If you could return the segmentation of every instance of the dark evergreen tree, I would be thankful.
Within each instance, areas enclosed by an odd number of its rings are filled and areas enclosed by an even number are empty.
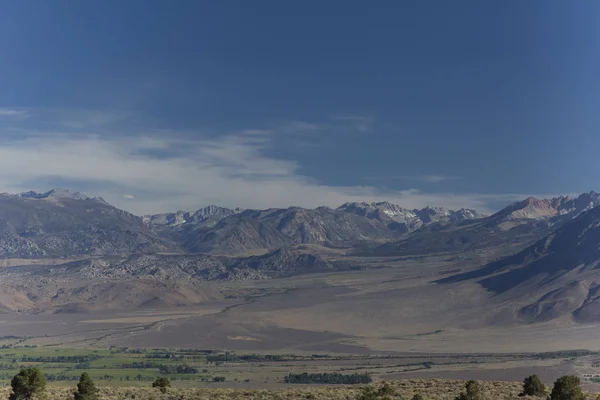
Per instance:
[[[546,388],[537,375],[532,375],[524,379],[523,388],[523,394],[530,396],[537,396],[541,397],[546,395]]]
[[[78,384],[77,385],[77,390],[74,395],[74,400],[98,400],[98,390],[95,386],[94,382],[87,373],[82,373]]]
[[[557,379],[550,395],[549,400],[584,400],[585,397],[580,387],[580,381],[578,377],[574,376],[563,376]]]
[[[12,378],[11,382],[12,392],[9,397],[10,400],[31,400],[33,396],[42,394],[45,390],[46,384],[46,380],[44,375],[39,368],[35,367],[22,369],[17,375]]]

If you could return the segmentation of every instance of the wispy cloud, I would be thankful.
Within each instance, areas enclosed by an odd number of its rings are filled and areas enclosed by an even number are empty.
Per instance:
[[[371,176],[364,178],[371,181],[382,181],[391,180],[410,181],[416,182],[435,183],[439,183],[451,181],[457,181],[463,178],[456,176],[452,176],[437,174],[417,174],[413,175],[403,175],[381,176]]]
[[[273,148],[276,128],[272,130],[246,130],[219,136],[208,136],[198,133],[194,136],[175,131],[138,130],[124,126],[119,128],[128,135],[105,134],[99,126],[103,123],[111,126],[118,117],[107,114],[72,113],[70,120],[81,121],[61,131],[54,124],[52,129],[13,127],[22,131],[18,137],[0,137],[0,191],[46,190],[53,185],[67,186],[93,196],[101,196],[115,205],[138,214],[154,213],[182,209],[189,210],[213,203],[231,207],[257,208],[297,206],[313,207],[323,205],[335,207],[347,201],[391,201],[408,208],[436,205],[455,208],[466,207],[487,210],[488,201],[515,201],[523,195],[502,195],[426,193],[416,189],[392,190],[374,186],[338,186],[323,184],[299,173],[299,164],[293,160],[284,160],[268,155]],[[84,123],[86,118],[94,121],[97,134],[89,134],[72,128]],[[435,181],[443,177],[431,174],[427,179]]]
[[[0,108],[0,117],[22,116],[26,114],[25,110],[6,108]]]
[[[280,125],[277,130],[284,134],[295,136],[302,136],[315,134],[323,131],[324,126],[316,123],[311,123],[303,121],[293,121]]]
[[[343,138],[360,136],[373,131],[373,127],[374,119],[370,117],[356,116],[339,116],[323,120],[310,122],[298,120],[290,121],[276,125],[271,131],[278,135],[282,135],[293,140],[297,144],[308,146],[314,145],[319,142],[324,138],[333,136]]]
[[[347,121],[351,121],[367,123],[373,123],[374,121],[375,120],[371,117],[365,116],[337,116],[333,118],[336,120]]]
[[[351,116],[338,116],[334,117],[334,120],[342,122],[347,124],[351,124],[356,131],[362,134],[370,133],[373,129],[373,125],[375,121],[373,117],[365,116],[355,116],[349,115]]]
[[[414,178],[425,182],[435,183],[451,181],[459,180],[462,178],[454,176],[438,175],[419,175]]]

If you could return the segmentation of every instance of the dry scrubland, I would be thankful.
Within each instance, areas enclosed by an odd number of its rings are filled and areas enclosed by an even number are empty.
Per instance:
[[[354,400],[358,398],[364,385],[350,386],[306,386],[286,389],[268,390],[220,389],[182,389],[172,388],[165,394],[161,394],[158,390],[150,388],[124,388],[99,386],[99,400],[125,399],[150,400],[239,400],[243,399],[280,400],[292,399],[315,400]],[[417,393],[421,394],[425,400],[453,400],[465,388],[465,381],[434,379],[415,379],[390,382],[395,391],[391,398],[409,400]],[[541,399],[536,397],[518,396],[522,389],[522,382],[496,382],[486,381],[480,382],[484,390],[485,398],[489,400],[520,399]],[[46,391],[46,400],[65,399],[72,399],[75,388],[63,388],[50,385]],[[8,399],[10,388],[6,387],[0,389],[0,398]],[[596,399],[596,394],[588,393],[586,399]],[[380,385],[374,384],[375,388]]]

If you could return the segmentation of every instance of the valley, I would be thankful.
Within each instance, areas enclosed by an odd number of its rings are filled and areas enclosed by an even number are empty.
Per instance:
[[[195,296],[203,294],[205,298],[187,297],[198,304],[168,305],[161,302],[147,303],[129,310],[119,296],[134,297],[133,289],[141,290],[136,296],[144,296],[149,284],[142,280],[114,286],[111,292],[97,292],[110,297],[97,299],[99,305],[85,309],[63,309],[53,312],[6,313],[2,317],[2,335],[32,336],[23,343],[28,345],[83,346],[117,346],[214,348],[247,351],[277,351],[351,353],[363,354],[407,352],[443,353],[448,352],[478,353],[493,352],[537,352],[585,349],[598,350],[596,324],[579,324],[566,313],[554,319],[533,324],[523,323],[518,311],[537,299],[535,293],[508,300],[489,292],[473,281],[444,284],[435,282],[456,276],[457,271],[476,271],[479,259],[465,252],[458,260],[439,256],[415,260],[378,258],[370,260],[370,268],[364,270],[307,274],[277,279],[206,282],[193,286]]]
[[[25,211],[4,216],[5,257],[0,268],[0,344],[13,349],[71,349],[78,352],[88,349],[203,349],[244,354],[292,354],[300,358],[324,353],[333,360],[298,365],[299,370],[324,366],[326,371],[340,371],[355,358],[369,360],[367,371],[380,379],[490,377],[512,379],[531,371],[551,379],[566,373],[587,374],[585,356],[600,351],[597,312],[600,255],[597,251],[600,197],[594,193],[549,200],[526,199],[487,217],[470,210],[453,211],[431,208],[410,211],[384,203],[345,204],[339,209],[228,210],[212,206],[193,213],[169,214],[142,218],[127,214],[97,199],[57,190],[45,194],[3,195],[5,203]],[[269,386],[282,372],[280,367],[270,370],[269,364],[254,372],[242,368],[234,374],[238,380],[269,377]],[[430,367],[410,368],[414,356]],[[574,352],[549,359],[535,354]],[[18,235],[20,247],[7,246]],[[475,357],[474,362],[463,363],[464,358]]]

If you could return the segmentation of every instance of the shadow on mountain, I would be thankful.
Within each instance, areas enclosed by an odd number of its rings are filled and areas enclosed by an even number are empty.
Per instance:
[[[600,208],[597,207],[564,224],[560,229],[515,255],[504,258],[489,264],[477,270],[463,273],[441,279],[435,282],[441,284],[475,280],[486,289],[498,293],[505,292],[523,283],[535,281],[536,286],[555,282],[565,273],[580,268],[576,272],[592,269],[596,269],[600,259]]]

